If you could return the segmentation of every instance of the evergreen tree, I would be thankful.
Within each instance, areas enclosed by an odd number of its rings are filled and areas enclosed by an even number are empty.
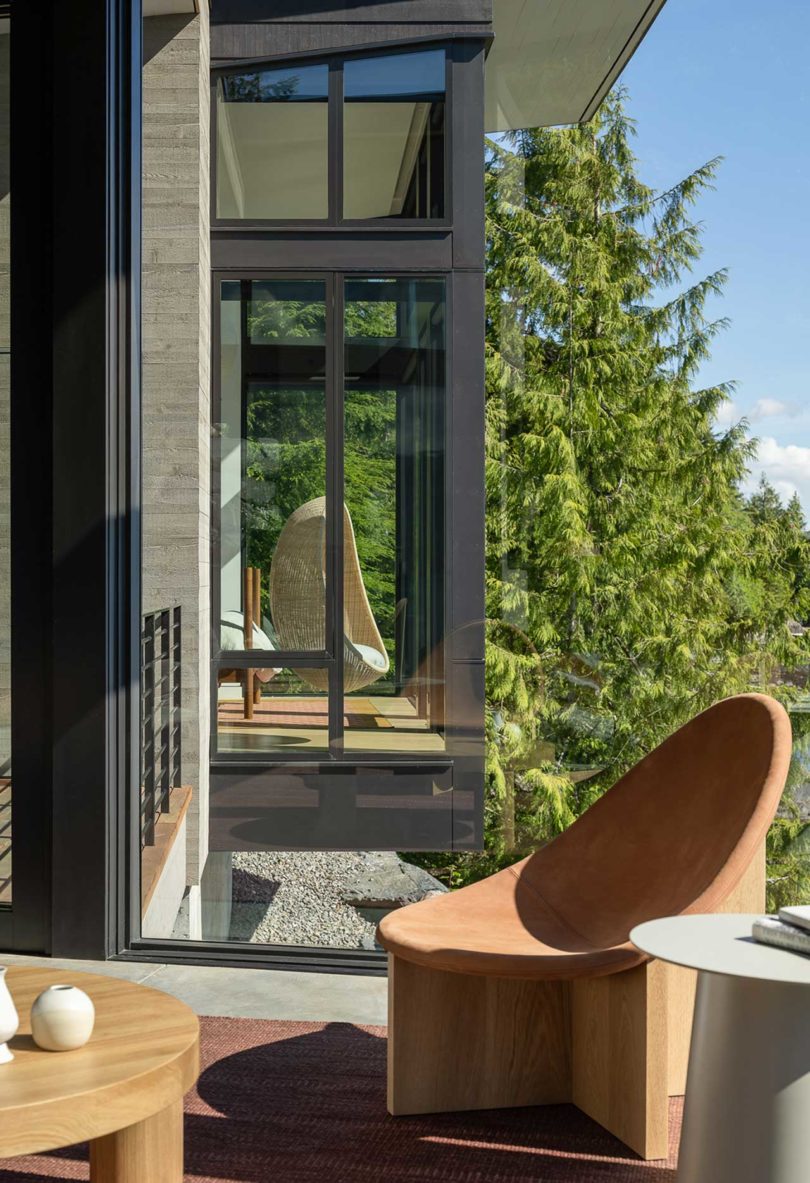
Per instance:
[[[633,128],[621,89],[613,93],[590,124],[573,128],[518,131],[489,146],[487,170],[487,700],[488,759],[487,848],[484,855],[434,858],[433,867],[453,884],[485,874],[559,832],[636,761],[692,715],[723,696],[759,685],[773,691],[779,670],[805,661],[808,643],[787,626],[808,614],[808,547],[798,505],[777,509],[765,488],[746,505],[737,491],[753,447],[744,422],[721,432],[715,419],[730,387],[696,388],[695,377],[724,321],[708,319],[708,303],[724,288],[724,271],[693,281],[689,274],[700,255],[700,227],[691,214],[696,200],[712,185],[719,161],[712,160],[664,193],[655,193],[639,179],[630,145]]]

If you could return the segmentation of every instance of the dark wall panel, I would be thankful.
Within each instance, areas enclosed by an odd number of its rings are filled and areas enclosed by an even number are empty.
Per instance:
[[[466,623],[452,658],[483,660],[484,580],[484,491],[482,477],[484,467],[484,272],[466,271],[453,275],[453,313],[451,346],[452,384],[452,428],[453,447],[451,544],[452,548],[452,620]]]
[[[486,38],[489,34],[489,26],[477,24],[456,24],[436,23],[429,26],[361,24],[307,24],[280,23],[276,24],[237,24],[211,27],[211,51],[213,63],[221,65],[229,61],[281,57],[302,53],[313,54],[427,38],[465,37]]]
[[[446,22],[490,22],[492,18],[492,0],[375,0],[268,0],[213,0],[211,16],[212,24],[247,22],[338,23],[398,23],[405,24]]]
[[[453,838],[453,765],[438,763],[418,766],[315,766],[308,768],[281,766],[253,769],[212,766],[211,775],[210,845],[212,850],[354,850],[358,849],[423,850],[450,849]]]
[[[420,234],[397,233],[393,232],[373,236],[359,232],[311,232],[296,239],[282,233],[242,233],[222,232],[212,237],[212,265],[215,270],[293,269],[375,271],[445,271],[452,266],[452,245],[449,231]]]
[[[214,62],[327,51],[429,37],[440,38],[458,36],[486,38],[492,34],[492,0],[392,0],[388,3],[349,3],[330,0],[219,0],[212,5],[211,54]]]
[[[459,269],[475,269],[483,271],[485,246],[484,184],[484,65],[485,53],[482,43],[466,42],[454,44],[451,59],[452,78],[451,187],[454,202],[453,217],[453,267]]]

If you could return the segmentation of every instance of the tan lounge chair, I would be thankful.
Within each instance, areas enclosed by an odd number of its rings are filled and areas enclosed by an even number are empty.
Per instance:
[[[379,940],[389,953],[389,1110],[400,1114],[573,1102],[645,1158],[666,1157],[668,1096],[683,1093],[692,1016],[694,976],[649,959],[629,942],[629,931],[642,920],[682,913],[764,910],[764,840],[784,787],[791,753],[791,728],[785,709],[769,696],[746,694],[721,701],[685,725],[630,771],[564,833],[520,863],[466,888],[392,912],[380,923]]]
[[[299,651],[316,651],[325,649],[325,548],[326,498],[320,497],[306,503],[293,512],[283,527],[277,543],[270,570],[270,599],[271,613],[279,649]],[[350,693],[376,682],[389,671],[390,661],[371,609],[362,576],[354,531],[349,511],[344,504],[344,692]],[[313,669],[297,669],[296,676],[318,691],[328,691],[328,671]]]

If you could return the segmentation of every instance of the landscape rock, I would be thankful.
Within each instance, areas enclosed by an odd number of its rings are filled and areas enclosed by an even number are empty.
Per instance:
[[[365,868],[347,886],[343,899],[357,908],[388,910],[421,900],[429,896],[443,893],[448,889],[424,869],[405,862],[395,852],[364,852]]]

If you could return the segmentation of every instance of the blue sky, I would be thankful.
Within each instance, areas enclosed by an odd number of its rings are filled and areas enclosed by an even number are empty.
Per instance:
[[[732,326],[716,341],[711,359],[700,378],[705,383],[734,379],[739,384],[724,421],[747,417],[760,445],[750,484],[762,468],[785,497],[796,489],[810,518],[810,141],[807,112],[810,93],[810,4],[805,0],[783,0],[766,6],[761,0],[669,0],[623,75],[638,126],[636,146],[642,180],[656,187],[666,187],[715,155],[724,155],[715,191],[700,199],[696,214],[706,225],[701,273],[727,266],[730,276],[724,297],[712,304],[712,316],[729,316]]]

